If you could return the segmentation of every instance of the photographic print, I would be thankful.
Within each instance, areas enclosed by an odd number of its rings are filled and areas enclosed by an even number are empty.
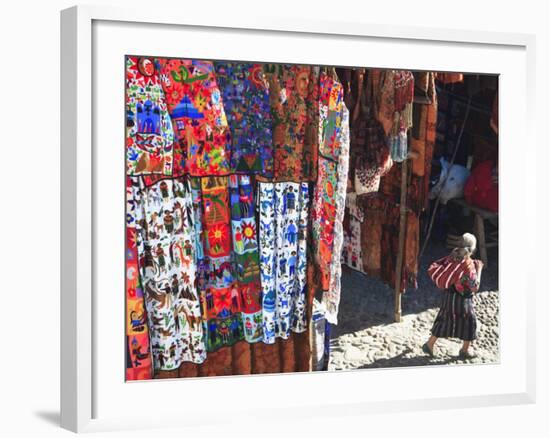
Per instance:
[[[125,74],[126,256],[126,337],[126,380],[354,370],[429,365],[477,365],[499,362],[498,229],[498,75],[467,73],[173,58],[128,55],[125,60]]]

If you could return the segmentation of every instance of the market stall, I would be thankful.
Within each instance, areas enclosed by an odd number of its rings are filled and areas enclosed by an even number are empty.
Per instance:
[[[127,236],[127,380],[326,370],[331,325],[337,324],[343,264],[382,280],[395,289],[395,320],[401,317],[401,294],[409,287],[415,287],[421,237],[427,216],[434,158],[448,157],[454,118],[440,134],[440,121],[454,111],[441,109],[441,95],[445,95],[447,108],[453,107],[449,97],[465,97],[465,88],[451,88],[466,82],[463,75],[389,70],[128,57],[126,66]],[[453,158],[458,162],[464,158],[456,152],[467,149],[465,165],[470,169],[478,141],[462,142],[461,136],[454,140]],[[496,87],[484,97],[493,100]]]

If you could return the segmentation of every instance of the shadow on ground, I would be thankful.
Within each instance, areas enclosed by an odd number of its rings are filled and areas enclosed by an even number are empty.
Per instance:
[[[343,265],[341,297],[338,319],[340,323],[333,327],[331,337],[335,338],[347,334],[366,329],[370,327],[394,323],[394,289],[379,280],[368,276]],[[434,261],[450,253],[442,243],[434,242],[429,245],[420,261],[417,279],[418,289],[409,288],[402,296],[402,316],[413,314],[440,307],[441,293],[428,277],[426,272],[429,265]],[[493,290],[498,290],[498,252],[497,248],[491,248],[488,255],[491,262],[488,268],[483,272],[480,290],[484,291]]]
[[[36,411],[34,414],[43,421],[50,424],[55,426],[59,426],[60,424],[60,413],[57,411]]]

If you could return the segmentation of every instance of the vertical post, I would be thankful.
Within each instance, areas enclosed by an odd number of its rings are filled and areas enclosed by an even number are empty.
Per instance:
[[[395,322],[400,322],[402,310],[401,307],[401,280],[403,269],[404,252],[406,228],[407,212],[407,208],[406,204],[407,196],[408,158],[401,163],[401,182],[400,205],[400,218],[397,262],[396,265],[396,274],[394,294],[395,294],[394,313],[394,318]]]
[[[480,257],[486,269],[488,265],[487,250],[485,238],[484,220],[479,213],[475,212],[474,215],[474,232],[476,235],[478,241],[478,245],[480,252]]]

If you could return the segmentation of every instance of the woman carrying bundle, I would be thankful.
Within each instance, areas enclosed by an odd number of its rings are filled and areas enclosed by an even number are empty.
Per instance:
[[[439,288],[443,289],[443,297],[442,304],[431,330],[431,336],[421,349],[428,355],[433,356],[434,347],[438,338],[457,338],[463,340],[463,345],[458,354],[460,359],[471,359],[476,356],[469,352],[470,343],[476,338],[477,322],[473,302],[473,294],[477,292],[479,288],[483,263],[479,260],[475,260],[471,258],[476,248],[476,237],[466,232],[462,237],[458,247],[454,248],[450,255],[433,262],[428,269],[428,275]]]

